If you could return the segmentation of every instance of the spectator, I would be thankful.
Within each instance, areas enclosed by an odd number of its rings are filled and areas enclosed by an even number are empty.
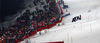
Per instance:
[[[30,10],[26,10],[26,12],[24,12],[22,16],[18,17],[15,23],[16,24],[12,24],[7,27],[9,28],[3,28],[5,27],[0,28],[0,37],[3,36],[6,38],[4,42],[4,43],[8,43],[6,42],[11,43],[12,43],[17,40],[19,39],[23,39],[23,35],[25,37],[30,34],[34,31],[35,31],[39,28],[41,28],[45,26],[49,25],[58,21],[59,21],[59,17],[61,20],[61,16],[60,18],[61,14],[59,13],[59,9],[57,9],[56,2],[53,0],[45,0],[47,1],[45,2],[49,5],[44,5],[45,4],[44,2],[41,2],[41,0],[34,0],[33,3],[36,7],[36,11],[35,11],[31,13],[30,14]],[[39,9],[39,7],[37,7],[37,6],[40,1],[41,3],[41,4],[45,6],[42,7],[45,9]]]

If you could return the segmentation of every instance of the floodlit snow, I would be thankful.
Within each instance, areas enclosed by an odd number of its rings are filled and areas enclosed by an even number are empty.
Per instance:
[[[65,42],[63,43],[100,43],[100,0],[64,0],[65,4],[68,4],[69,5],[68,12],[72,13],[71,14],[71,15],[64,18],[62,22],[63,23],[66,25],[56,26],[48,30],[46,34],[40,35],[36,37],[30,37],[30,39],[28,39],[32,42],[30,43],[35,43],[48,42],[63,41]],[[78,20],[78,21],[73,23],[71,22],[73,17],[77,16],[81,15],[82,15],[82,20]],[[65,14],[66,14],[65,10],[64,13]],[[92,10],[89,12],[87,11]]]

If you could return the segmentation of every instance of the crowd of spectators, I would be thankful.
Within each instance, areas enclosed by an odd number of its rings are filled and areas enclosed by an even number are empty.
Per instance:
[[[26,10],[26,11],[22,16],[17,18],[16,22],[14,24],[10,24],[7,28],[3,27],[0,28],[0,37],[2,37],[2,36],[6,38],[4,39],[3,43],[12,43],[17,40],[20,39],[22,39],[23,36],[26,36],[32,32],[37,30],[38,28],[42,28],[43,27],[51,24],[56,22],[60,20],[61,16],[61,15],[55,1],[53,0],[45,0],[47,4],[48,2],[48,4],[43,6],[44,9],[38,9],[38,7],[35,9],[37,10],[31,13],[30,14],[30,10]],[[39,3],[43,4],[44,3],[40,1],[42,0],[34,0],[33,3],[36,7],[38,2]]]

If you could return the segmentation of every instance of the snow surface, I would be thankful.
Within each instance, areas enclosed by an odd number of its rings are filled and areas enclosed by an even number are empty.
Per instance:
[[[68,4],[69,5],[68,12],[72,13],[71,14],[71,15],[64,18],[62,22],[63,24],[64,22],[64,25],[58,26],[56,26],[48,30],[46,34],[40,35],[36,37],[33,37],[33,36],[29,38],[30,42],[33,43],[49,42],[62,41],[64,41],[64,43],[100,43],[100,0],[64,0],[65,4]],[[81,15],[82,15],[82,20],[80,20],[76,22],[73,23],[71,22],[73,17],[77,16]],[[87,11],[92,10],[89,12]],[[66,12],[63,13],[66,14]],[[24,42],[25,41],[21,42],[24,43]]]

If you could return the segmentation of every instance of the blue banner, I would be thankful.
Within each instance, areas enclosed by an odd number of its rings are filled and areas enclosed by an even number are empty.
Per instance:
[[[66,14],[63,16],[63,18],[70,15],[70,13]]]

